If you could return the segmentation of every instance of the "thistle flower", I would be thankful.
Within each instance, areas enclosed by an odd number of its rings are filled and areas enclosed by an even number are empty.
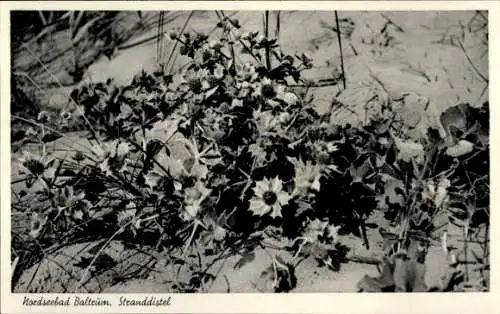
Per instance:
[[[185,212],[181,214],[184,220],[191,220],[196,218],[201,210],[201,205],[211,193],[211,189],[208,189],[203,182],[198,180],[193,187],[186,188],[184,198]]]
[[[231,105],[231,109],[233,109],[237,107],[243,107],[243,101],[237,98],[234,98],[232,101]]]
[[[214,240],[219,242],[224,240],[225,239],[227,234],[227,230],[224,228],[218,225],[217,224],[214,228]]]
[[[34,212],[31,217],[30,228],[30,233],[28,234],[34,238],[38,238],[43,230],[44,227],[47,222],[48,218],[47,216],[43,216],[43,215],[36,212]]]
[[[42,123],[48,123],[46,122],[50,121],[50,116],[48,112],[46,111],[40,111],[36,119]]]
[[[30,127],[26,130],[25,135],[28,136],[38,136],[38,132],[31,127]]]
[[[254,121],[257,127],[259,134],[263,134],[264,133],[269,132],[277,128],[280,124],[280,122],[278,118],[274,116],[270,110],[263,111],[259,110],[254,110],[253,115]]]
[[[163,172],[167,171],[170,176],[179,181],[183,176],[187,176],[188,174],[181,161],[175,158],[171,157],[166,153],[165,149],[162,149],[155,157],[156,162],[153,168],[152,173],[160,176],[166,174]],[[155,187],[157,183],[158,179],[151,181],[151,182]]]
[[[451,184],[449,180],[443,177],[437,184],[431,181],[427,183],[424,187],[422,194],[425,199],[429,199],[433,202],[435,206],[439,208],[445,203],[448,198],[448,189]]]
[[[60,112],[60,116],[64,122],[65,122],[71,119],[71,115],[72,116],[70,112],[65,110],[63,110]]]
[[[134,202],[130,201],[125,207],[125,208],[117,213],[117,222],[120,227],[124,226],[128,223],[135,219],[137,210]]]
[[[419,163],[423,161],[425,157],[424,148],[422,144],[410,141],[404,141],[398,137],[394,137],[394,141],[396,146],[398,150],[398,158],[406,162],[411,162],[412,159]]]
[[[303,235],[303,238],[307,241],[311,243],[318,241],[319,236],[321,236],[324,232],[324,231],[328,224],[328,222],[324,221],[319,220],[321,219],[316,218],[308,223],[305,229],[305,231]]]
[[[224,76],[224,70],[225,70],[223,66],[218,63],[217,63],[214,70],[214,78],[218,80],[223,78]]]
[[[196,93],[200,93],[204,90],[211,88],[208,80],[210,75],[207,69],[200,69],[198,70],[190,69],[185,71],[181,79],[181,83],[186,84],[192,92]]]
[[[114,158],[123,159],[130,151],[132,147],[130,143],[124,142],[117,140],[112,140],[114,141],[103,142],[100,144],[93,143],[91,147],[91,152],[97,157],[98,161],[103,161],[108,158]]]
[[[240,81],[250,83],[250,82],[254,82],[258,77],[255,66],[254,66],[250,64],[244,64],[239,70],[237,75],[237,79]]]
[[[290,106],[296,105],[299,103],[299,99],[297,95],[291,92],[286,92],[278,98],[284,101],[287,105],[292,105]]]
[[[295,171],[295,178],[294,176],[295,188],[293,194],[296,195],[300,194],[307,193],[310,189],[316,191],[320,191],[321,166],[314,164],[309,160],[304,163],[303,161],[293,158],[288,157],[287,159],[294,165]]]
[[[340,230],[340,226],[335,226],[330,224],[326,221],[323,221],[317,218],[309,222],[302,237],[307,241],[311,243],[316,242],[320,236],[326,236],[331,242],[336,243],[338,236],[338,231]]]
[[[277,96],[277,91],[273,83],[270,79],[265,78],[257,85],[257,89],[256,93],[260,96],[267,99],[271,99]]]
[[[189,140],[183,138],[183,139],[178,140],[185,145],[191,155],[184,164],[185,169],[187,170],[190,175],[197,177],[201,179],[205,178],[208,172],[207,166],[214,166],[222,162],[222,158],[220,153],[213,148],[213,144],[207,145],[204,149],[200,151],[197,143],[195,139]]]
[[[277,177],[270,180],[266,178],[260,181],[256,182],[256,185],[253,189],[254,195],[250,201],[250,205],[249,210],[253,212],[256,215],[262,216],[268,213],[273,218],[282,217],[281,210],[282,210],[282,206],[287,205],[291,197],[287,192],[283,191],[283,182]]]
[[[80,192],[79,194],[75,194],[74,188],[71,186],[67,186],[57,190],[53,199],[54,200],[54,204],[57,209],[59,213],[72,208],[77,204],[81,202],[85,201],[85,192]]]
[[[40,155],[24,151],[22,156],[18,160],[18,164],[20,168],[20,173],[28,174],[38,178],[45,175],[45,174],[49,174],[48,170],[50,170],[50,165],[54,158],[47,157],[49,156],[45,154]]]

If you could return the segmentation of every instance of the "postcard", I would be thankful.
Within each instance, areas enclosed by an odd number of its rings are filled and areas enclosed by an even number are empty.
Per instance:
[[[10,2],[1,3],[2,67],[1,125],[2,313],[112,312],[197,313],[450,313],[462,312],[493,313],[495,301],[494,214],[492,218],[494,175],[490,146],[496,135],[490,128],[490,98],[499,97],[490,82],[499,17],[495,2],[401,1],[186,1],[100,2],[80,1]]]

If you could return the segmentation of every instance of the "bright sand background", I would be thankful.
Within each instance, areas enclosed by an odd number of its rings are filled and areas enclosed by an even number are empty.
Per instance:
[[[496,215],[493,213],[491,233],[491,293],[445,294],[353,294],[347,293],[335,294],[331,293],[285,294],[173,294],[173,306],[166,308],[162,307],[141,309],[136,307],[121,308],[117,307],[108,308],[105,312],[165,312],[185,313],[196,312],[207,313],[268,312],[291,313],[476,313],[495,313],[495,305],[500,305],[500,298],[496,298],[497,289],[496,272],[497,267],[496,252]],[[97,3],[83,2],[35,2],[1,3],[1,33],[2,45],[0,49],[2,59],[1,68],[1,91],[9,91],[10,52],[9,43],[9,9],[43,10],[59,9],[64,10],[84,9],[89,10],[211,10],[215,9],[234,10],[335,10],[388,10],[392,11],[411,10],[464,10],[489,9],[489,26],[490,58],[489,76],[496,82],[497,73],[494,66],[498,48],[496,33],[498,26],[498,2],[469,2],[465,1],[451,2],[443,1],[419,2],[385,2],[379,1],[363,2],[359,1],[334,3],[325,1],[317,2],[258,2],[254,1],[242,2],[201,2],[197,1],[163,2],[146,2],[102,2]],[[2,300],[0,309],[1,313],[22,312],[37,312],[54,313],[68,310],[81,313],[104,312],[103,308],[82,308],[23,308],[21,304],[23,295],[10,295],[10,190],[9,105],[9,94],[5,92],[1,94],[1,175],[1,248],[1,282]],[[495,195],[496,177],[495,168],[493,165],[491,176],[492,187],[491,206],[495,208],[496,200]],[[494,123],[491,132],[492,154],[495,154],[497,141]],[[498,96],[494,84],[490,91],[490,100],[493,104]],[[113,304],[118,304],[119,295],[108,295]],[[492,106],[491,116],[494,120],[496,110]],[[137,72],[132,66],[128,71]]]

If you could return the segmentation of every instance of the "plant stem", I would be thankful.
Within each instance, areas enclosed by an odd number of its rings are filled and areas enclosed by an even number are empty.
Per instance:
[[[346,86],[346,82],[344,66],[343,53],[342,46],[341,35],[339,25],[338,11],[335,11],[335,15],[336,27],[337,36],[339,47],[340,55],[341,67],[342,77],[343,87],[345,90]]]
[[[188,249],[191,243],[192,242],[196,232],[197,228],[199,224],[199,223],[196,219],[194,222],[193,229],[191,233],[187,242],[186,243],[183,253],[183,257],[184,259],[187,255]]]
[[[280,15],[281,11],[277,11],[276,14],[276,22],[275,37],[279,39],[280,30],[281,26]]]
[[[481,266],[485,267],[483,266],[490,264],[487,262],[488,254],[489,254],[488,249],[488,244],[489,228],[489,224],[486,224],[485,228],[485,232],[483,246],[483,261],[482,259],[483,265]],[[483,281],[483,282],[487,289],[489,289],[489,281],[485,274],[483,270],[481,270],[481,274]]]
[[[165,64],[167,71],[170,74],[173,70],[178,54],[176,54],[172,62],[172,57],[174,56],[174,52],[177,46],[178,42],[176,41],[171,49],[166,63]],[[194,12],[192,10],[186,19],[180,32],[179,31],[179,35],[183,33],[184,33],[185,30]]]
[[[466,226],[465,224],[463,229],[464,241],[464,258],[466,262],[465,265],[465,280],[468,281],[469,279],[469,275],[468,262],[467,264],[468,258],[468,220]]]
[[[479,69],[475,66],[464,47],[462,42],[460,40],[459,42],[459,46],[468,61],[473,69],[477,74],[484,82],[489,83],[489,79],[483,74],[479,71]]]
[[[264,24],[265,24],[264,29],[266,40],[268,40],[269,36],[269,12],[267,9],[265,12]],[[267,44],[265,49],[266,59],[266,66],[269,72],[271,69],[270,48]]]
[[[362,220],[360,224],[360,229],[364,244],[367,250],[371,249],[370,248],[369,241],[367,235],[366,226],[363,220]]]

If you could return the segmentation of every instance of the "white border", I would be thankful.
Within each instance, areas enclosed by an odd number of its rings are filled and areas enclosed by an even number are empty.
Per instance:
[[[489,75],[492,82],[498,82],[498,72],[494,65],[495,56],[500,55],[498,37],[500,31],[498,22],[500,9],[497,1],[303,1],[139,1],[53,1],[0,2],[0,53],[2,61],[0,65],[0,94],[1,98],[0,115],[0,152],[1,160],[0,169],[1,247],[1,313],[56,313],[68,311],[83,313],[103,312],[114,313],[134,313],[139,312],[162,313],[368,313],[416,313],[498,313],[494,305],[500,305],[500,298],[496,300],[495,295],[498,291],[498,259],[496,249],[497,245],[498,227],[495,210],[492,210],[491,239],[491,293],[445,294],[440,293],[402,294],[305,293],[281,294],[170,294],[174,303],[169,307],[120,307],[116,306],[108,308],[76,307],[64,308],[60,307],[24,308],[20,305],[24,295],[10,294],[10,122],[9,116],[10,106],[10,66],[9,11],[14,9],[35,10],[202,10],[222,9],[227,10],[373,10],[379,11],[386,10],[402,11],[409,10],[471,10],[478,9],[489,10],[489,53],[490,58]],[[492,157],[491,178],[491,208],[498,206],[498,198],[494,192],[497,186],[497,171]],[[499,116],[500,111],[494,108],[500,94],[494,86],[490,86],[491,120]],[[495,130],[495,123],[491,123],[491,157],[497,153],[497,136]],[[109,295],[99,294],[98,296],[110,298],[116,305],[120,295]]]

